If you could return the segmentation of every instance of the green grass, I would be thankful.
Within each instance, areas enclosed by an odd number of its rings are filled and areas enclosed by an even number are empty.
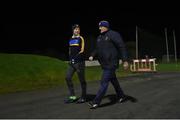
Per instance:
[[[57,86],[63,86],[66,84],[65,80],[65,76],[68,65],[67,62],[65,62],[55,58],[44,56],[25,54],[0,54],[0,93],[5,93],[22,91],[26,91],[38,89],[42,89]],[[99,80],[101,76],[101,68],[99,67],[87,67],[86,70],[85,74],[87,81]],[[75,85],[79,83],[79,81],[76,73],[73,77],[73,81]]]
[[[12,92],[25,91],[33,90],[38,89],[43,89],[58,86],[62,86],[66,85],[65,78],[65,76],[68,65],[67,63],[58,59],[50,57],[37,55],[23,54],[0,54],[0,94]],[[102,71],[100,67],[86,67],[86,71],[85,74],[87,82],[89,81],[93,81],[100,80]],[[172,64],[158,64],[157,69],[159,71],[180,71],[180,64],[176,64],[170,63]],[[120,77],[135,74],[128,71],[124,71],[121,65],[117,72],[117,77]],[[80,84],[76,73],[73,77],[73,80],[74,84]]]
[[[0,54],[0,93],[8,92],[21,91],[33,89],[44,88],[51,87],[51,86],[64,84],[64,71],[67,67],[68,66],[64,62],[57,59],[52,58],[48,57],[33,55],[13,54]]]
[[[164,72],[171,72],[169,71],[174,72],[180,72],[180,63],[161,63],[157,65],[157,71]]]

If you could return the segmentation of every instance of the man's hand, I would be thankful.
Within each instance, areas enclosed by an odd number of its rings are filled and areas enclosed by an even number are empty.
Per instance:
[[[91,62],[93,60],[93,56],[90,56],[89,59]]]
[[[123,64],[124,69],[127,70],[129,67],[129,65],[127,61],[126,60]]]
[[[83,51],[80,51],[79,54],[83,53]]]

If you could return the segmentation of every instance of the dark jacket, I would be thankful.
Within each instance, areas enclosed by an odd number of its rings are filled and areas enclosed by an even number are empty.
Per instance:
[[[127,59],[127,52],[125,46],[125,45],[120,34],[119,33],[112,30],[107,30],[109,31],[100,34],[97,38],[97,42],[95,51],[92,54],[92,56],[98,56],[98,60],[101,65],[102,68],[105,69],[115,69],[119,67],[119,60],[121,57],[123,61],[126,61]]]

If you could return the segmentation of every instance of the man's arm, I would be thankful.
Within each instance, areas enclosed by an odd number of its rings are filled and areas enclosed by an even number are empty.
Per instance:
[[[120,34],[116,32],[114,32],[111,34],[111,38],[116,48],[118,49],[119,53],[121,52],[123,62],[123,66],[125,70],[127,70],[129,66],[128,61],[128,59],[126,47],[122,38]]]
[[[123,61],[127,61],[128,57],[127,56],[127,52],[126,47],[122,38],[120,34],[116,32],[112,32],[110,36],[111,36],[111,39],[117,49],[118,49],[120,55],[121,52],[122,58]]]
[[[84,52],[84,48],[85,44],[84,39],[82,36],[80,36],[81,40],[81,52],[80,50],[79,54]]]
[[[89,58],[90,61],[92,61],[96,55],[97,54],[97,50],[95,49],[91,54],[91,56]]]

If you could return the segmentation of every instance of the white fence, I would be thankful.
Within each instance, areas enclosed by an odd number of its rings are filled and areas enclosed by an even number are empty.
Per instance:
[[[133,64],[130,65],[130,70],[133,72],[156,72],[156,63],[155,62],[156,58],[151,58],[153,59],[135,59],[133,60]]]
[[[96,60],[92,60],[94,61],[85,61],[85,65],[88,66],[99,66],[100,65],[98,61]],[[122,60],[119,60],[119,64],[122,64]]]

